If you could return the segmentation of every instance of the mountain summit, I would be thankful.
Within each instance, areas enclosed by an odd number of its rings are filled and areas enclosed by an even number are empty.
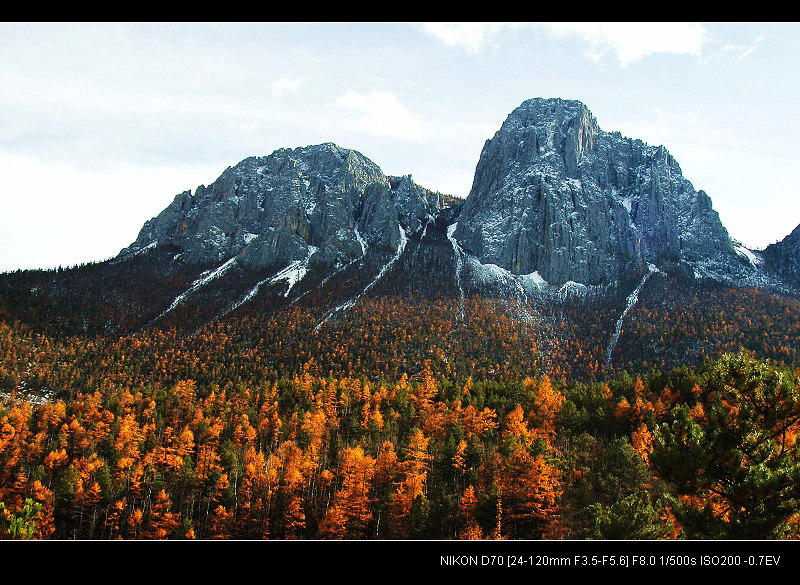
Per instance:
[[[201,185],[192,196],[188,191],[176,196],[171,205],[144,225],[136,241],[120,253],[123,258],[157,245],[172,245],[180,251],[176,258],[187,264],[215,263],[235,258],[242,267],[251,270],[281,268],[292,262],[308,259],[315,264],[334,265],[348,262],[363,255],[370,244],[396,250],[406,231],[417,231],[445,202],[444,197],[418,187],[410,177],[386,177],[377,165],[356,151],[328,143],[304,148],[281,149],[265,157],[251,157],[228,169],[209,187]]]
[[[588,108],[580,102],[557,99],[531,99],[512,112],[492,139],[486,142],[476,169],[474,182],[454,235],[464,249],[486,263],[494,263],[516,274],[538,272],[548,283],[559,284],[571,281],[597,286],[618,280],[624,273],[645,268],[648,263],[714,261],[735,255],[730,239],[707,195],[683,177],[679,165],[663,146],[656,147],[601,130]]]

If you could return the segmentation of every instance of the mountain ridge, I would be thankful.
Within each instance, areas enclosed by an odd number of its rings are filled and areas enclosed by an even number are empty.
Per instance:
[[[159,215],[145,223],[136,240],[116,257],[117,262],[158,245],[173,245],[181,251],[173,258],[189,264],[224,263],[234,257],[243,269],[282,271],[297,262],[326,271],[328,276],[364,256],[372,246],[392,255],[411,233],[424,237],[440,216],[448,215],[448,236],[456,268],[462,272],[451,277],[465,295],[464,283],[486,280],[487,273],[532,292],[545,288],[612,287],[636,274],[648,273],[650,265],[737,285],[754,286],[783,293],[797,292],[797,271],[783,267],[791,254],[748,250],[732,241],[707,195],[684,178],[679,165],[664,146],[651,146],[616,132],[604,132],[586,105],[576,100],[533,98],[522,103],[484,145],[469,195],[463,200],[430,191],[414,183],[411,175],[390,177],[362,153],[330,143],[278,150],[265,157],[250,157],[225,170],[213,184],[182,193]]]
[[[366,245],[375,244],[395,250],[400,240],[401,216],[406,229],[417,231],[422,228],[422,222],[431,218],[431,211],[446,205],[444,196],[418,187],[410,176],[388,177],[373,162],[356,151],[329,142],[301,148],[280,149],[265,157],[250,157],[227,169],[209,187],[199,186],[194,195],[187,191],[178,195],[166,209],[145,224],[136,240],[121,252],[118,259],[142,251],[149,246],[169,244],[182,248],[181,259],[191,264],[226,260],[235,255],[246,268],[255,269],[290,263],[305,257],[314,245],[316,260],[323,263],[345,263],[362,254]]]
[[[749,314],[757,306],[767,307],[771,319],[782,311],[792,316],[800,285],[792,266],[798,256],[796,234],[766,250],[749,250],[729,237],[706,194],[693,188],[667,150],[601,130],[585,104],[563,100],[527,100],[485,145],[468,199],[459,199],[418,186],[411,175],[387,176],[363,154],[331,143],[278,150],[264,157],[250,157],[226,169],[214,183],[178,194],[167,208],[144,224],[136,240],[110,261],[61,271],[9,274],[0,279],[0,316],[60,335],[128,335],[156,329],[190,337],[214,327],[236,327],[240,319],[284,320],[301,318],[310,346],[303,353],[345,368],[322,349],[376,310],[382,327],[405,328],[413,307],[429,307],[439,335],[390,350],[394,352],[435,352],[450,346],[462,372],[470,369],[473,340],[501,326],[519,329],[510,336],[536,348],[536,368],[565,367],[591,375],[654,359],[675,363],[709,354],[717,345],[738,346],[760,332],[765,316]],[[739,324],[713,342],[695,335],[722,313]],[[497,339],[496,363],[521,364],[502,339]],[[380,348],[387,340],[377,333],[374,359],[390,368]],[[564,348],[571,348],[582,356],[566,366]],[[512,366],[482,365],[484,373]]]

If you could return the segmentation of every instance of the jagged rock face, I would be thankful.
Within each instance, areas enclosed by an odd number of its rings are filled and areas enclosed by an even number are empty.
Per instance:
[[[159,215],[145,223],[136,241],[120,253],[123,257],[152,245],[175,245],[181,250],[180,259],[189,264],[212,264],[237,256],[240,265],[247,269],[281,266],[306,257],[313,251],[313,262],[325,264],[342,263],[364,254],[365,246],[378,246],[396,250],[400,237],[400,226],[413,232],[429,217],[434,216],[441,199],[413,183],[410,176],[399,178],[385,176],[377,165],[359,153],[330,144],[294,149],[281,149],[266,157],[251,157],[228,169],[209,187],[199,186],[193,196],[188,191],[181,194]]]
[[[394,205],[398,211],[401,222],[411,234],[425,228],[425,225],[436,220],[437,215],[443,210],[451,207],[452,201],[447,201],[442,194],[432,192],[422,188],[414,183],[410,174],[402,177],[390,177],[389,180],[394,198]]]
[[[770,245],[764,250],[763,255],[767,262],[769,269],[778,274],[779,276],[790,284],[800,288],[800,225],[798,225],[789,235],[779,242]]]
[[[511,113],[495,136],[486,142],[475,172],[474,182],[453,235],[465,251],[476,256],[483,263],[496,264],[516,274],[539,273],[548,283],[558,285],[571,281],[592,285],[614,282],[626,272],[644,267],[648,263],[685,260],[690,262],[734,253],[727,233],[705,192],[697,192],[683,176],[677,163],[663,147],[651,147],[641,142],[603,131],[582,102],[557,99],[531,99]]]
[[[279,150],[266,157],[251,157],[226,170],[213,184],[179,194],[161,214],[145,223],[136,241],[120,253],[119,261],[153,247],[177,251],[178,263],[219,267],[233,257],[244,270],[273,272],[275,278],[293,264],[298,275],[319,267],[317,274],[328,275],[375,250],[379,259],[416,277],[432,266],[447,266],[452,273],[425,274],[425,278],[451,283],[462,297],[475,291],[503,295],[526,288],[539,292],[549,285],[568,291],[587,285],[603,290],[642,276],[652,263],[664,272],[677,271],[689,277],[792,292],[800,288],[797,252],[800,247],[798,231],[763,256],[733,244],[705,192],[695,190],[666,149],[603,131],[585,105],[577,101],[531,99],[511,113],[495,136],[486,142],[477,165],[472,189],[465,202],[416,186],[411,176],[389,177],[362,154],[330,144]],[[496,292],[488,283],[494,279],[499,283]]]

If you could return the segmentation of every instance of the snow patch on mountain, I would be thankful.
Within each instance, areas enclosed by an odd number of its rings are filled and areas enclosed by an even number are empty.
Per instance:
[[[545,281],[537,271],[527,274],[516,274],[496,264],[490,263],[483,263],[475,256],[460,250],[460,254],[465,258],[470,276],[470,282],[493,290],[506,299],[516,299],[515,309],[512,313],[514,317],[523,322],[530,323],[539,320],[537,316],[529,310],[531,301],[537,295],[551,289],[550,285]]]
[[[518,275],[518,277],[523,283],[525,285],[532,288],[535,287],[539,289],[542,289],[549,286],[545,279],[540,275],[538,271],[533,272],[528,274]]]
[[[404,252],[408,240],[406,232],[401,225],[398,224],[400,236],[400,240],[395,254],[381,269],[372,281],[356,296],[326,312],[322,320],[316,325],[314,330],[317,332],[322,325],[335,315],[346,312],[355,305],[357,301],[361,298],[373,287],[377,284],[396,262]]]
[[[758,255],[754,252],[740,245],[736,245],[734,249],[739,255],[745,259],[755,268],[757,268],[762,265],[763,259]]]
[[[128,257],[132,257],[140,255],[154,248],[158,245],[158,241],[156,240],[145,246],[139,249],[133,250]]]
[[[260,281],[255,285],[240,299],[232,304],[216,318],[220,318],[231,312],[249,301],[257,295],[261,287],[266,284],[274,284],[285,279],[289,285],[283,297],[287,297],[292,289],[306,274],[311,257],[318,251],[318,247],[310,246],[308,254],[304,259],[294,261],[274,275]]]
[[[365,256],[368,246],[368,245],[364,238],[359,231],[357,225],[354,228],[354,232],[356,239],[360,245],[362,252],[362,256]]]
[[[190,294],[198,290],[213,280],[220,277],[236,264],[236,257],[230,259],[217,268],[212,270],[208,270],[203,272],[198,279],[193,282],[188,289],[176,298],[169,307],[158,316],[155,321],[159,320],[164,316],[176,308],[180,304],[185,301]]]
[[[461,278],[461,274],[463,263],[463,257],[464,253],[460,248],[458,242],[453,235],[459,222],[456,222],[447,227],[447,237],[453,248],[456,267],[455,274],[456,283],[459,291],[459,308],[458,319],[463,320],[465,316],[465,297],[463,284]]]
[[[504,296],[513,296],[527,299],[526,291],[519,276],[493,263],[481,263],[474,255],[466,254],[472,274],[477,282],[485,284],[499,284],[504,293]]]
[[[420,237],[420,241],[421,241],[425,238],[427,231],[428,227],[433,220],[434,222],[434,219],[430,216],[428,216],[425,223],[424,228]]]
[[[643,286],[650,276],[660,271],[657,267],[652,264],[648,264],[648,271],[644,276],[637,286],[626,299],[626,304],[624,309],[616,323],[615,328],[606,351],[606,372],[610,372],[612,360],[612,353],[617,343],[622,330],[623,322],[625,317],[628,313],[638,302],[639,294]]]
[[[272,284],[276,283],[282,280],[286,280],[288,284],[288,288],[283,297],[288,297],[289,293],[296,283],[300,281],[306,275],[309,262],[314,253],[318,252],[318,248],[314,246],[309,246],[309,252],[305,259],[294,261],[271,278],[268,282]]]
[[[584,296],[588,290],[588,288],[585,284],[573,281],[567,281],[558,289],[558,295],[560,299],[565,300],[572,296]]]

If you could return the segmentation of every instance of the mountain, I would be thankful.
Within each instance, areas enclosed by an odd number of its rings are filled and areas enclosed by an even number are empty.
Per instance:
[[[253,270],[285,266],[296,261],[327,266],[341,265],[363,256],[368,245],[396,251],[407,232],[417,232],[447,205],[445,196],[418,187],[410,177],[388,177],[371,161],[359,153],[329,143],[303,148],[279,150],[266,157],[251,157],[228,169],[209,187],[199,186],[193,195],[188,191],[177,195],[171,205],[144,225],[136,241],[119,254],[121,260],[160,244],[174,246],[181,250],[176,258],[187,264],[213,263],[234,258],[244,269]]]
[[[571,368],[593,376],[616,367],[698,360],[722,347],[748,345],[783,355],[767,338],[777,314],[792,314],[800,286],[798,266],[800,230],[765,250],[749,250],[730,238],[707,194],[694,188],[668,150],[603,130],[583,102],[558,99],[529,99],[514,110],[484,147],[466,200],[432,191],[415,183],[411,175],[388,176],[362,153],[329,143],[276,151],[267,156],[248,158],[225,170],[212,184],[178,194],[169,206],[143,226],[136,240],[110,261],[63,271],[10,274],[0,278],[0,317],[60,335],[125,335],[156,328],[192,335],[217,322],[233,323],[244,317],[263,320],[303,319],[310,346],[297,353],[325,361],[327,343],[349,343],[354,319],[373,319],[376,327],[400,328],[397,339],[411,340],[412,330],[429,339],[399,345],[376,331],[370,359],[398,373],[403,365],[435,353],[443,363],[474,370],[479,355],[485,372],[510,369],[519,357],[504,335],[535,348],[519,368]],[[793,320],[780,323],[786,340],[792,337]],[[438,322],[436,335],[418,317]],[[335,366],[347,370],[348,358],[339,356]],[[490,359],[481,346],[497,343]]]
[[[538,272],[548,283],[559,285],[572,281],[588,285],[601,285],[620,280],[627,273],[667,262],[704,262],[721,263],[736,256],[727,233],[704,191],[696,191],[682,175],[680,167],[664,147],[651,147],[637,140],[602,131],[586,106],[577,101],[532,99],[513,111],[493,138],[486,142],[476,169],[475,179],[454,235],[466,252],[473,254],[483,263],[494,263],[516,274]]]
[[[469,195],[463,202],[417,186],[410,177],[386,177],[377,165],[359,153],[331,144],[279,150],[268,156],[249,158],[226,170],[212,185],[178,195],[170,206],[145,224],[135,242],[119,254],[118,262],[161,245],[175,248],[174,261],[187,265],[215,266],[215,277],[233,268],[265,273],[294,285],[312,269],[325,278],[367,256],[368,250],[388,254],[375,276],[386,274],[380,270],[402,257],[410,237],[434,265],[450,265],[448,272],[428,275],[463,297],[477,291],[521,298],[553,290],[615,289],[628,280],[659,270],[689,274],[693,277],[787,293],[797,290],[791,267],[791,253],[770,251],[770,263],[731,240],[706,192],[693,188],[668,150],[602,130],[588,108],[578,100],[530,99],[514,110],[483,148]],[[402,263],[414,280],[427,270],[406,257]]]

